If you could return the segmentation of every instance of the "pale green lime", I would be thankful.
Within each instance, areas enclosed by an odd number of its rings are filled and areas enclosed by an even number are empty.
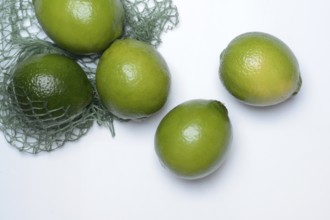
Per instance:
[[[36,15],[42,27],[48,36],[57,44],[61,47],[73,53],[80,54],[98,53],[104,51],[110,44],[113,41],[122,35],[124,19],[124,10],[120,0],[33,0]]]
[[[265,33],[257,32],[249,32],[241,35],[232,40],[222,53],[220,60],[220,77],[227,90],[235,97],[241,101],[248,104],[258,106],[267,106],[280,103],[297,94],[300,89],[302,82],[298,63],[296,57],[287,45],[276,37]]]
[[[155,150],[162,164],[177,176],[187,179],[196,179],[204,177],[212,173],[219,168],[223,161],[231,141],[232,133],[230,121],[226,107],[218,101],[197,99],[185,102],[177,106],[168,113],[161,121],[157,129],[155,136]]]
[[[134,39],[123,39],[121,40],[116,40],[105,52],[102,56],[98,64],[96,75],[96,86],[102,102],[108,109],[112,113],[116,116],[122,119],[130,119],[135,120],[148,117],[155,113],[162,108],[166,101],[168,96],[170,85],[170,74],[166,62],[157,50],[148,44]]]

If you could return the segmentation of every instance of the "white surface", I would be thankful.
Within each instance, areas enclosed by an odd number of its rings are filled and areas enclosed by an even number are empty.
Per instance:
[[[77,142],[68,144],[63,148],[50,153],[44,153],[34,156],[23,154],[7,144],[1,134],[0,139],[0,220],[91,220],[137,220],[199,219],[216,220],[279,220],[330,220],[330,115],[330,105],[328,99],[330,92],[330,67],[329,62],[330,40],[330,3],[326,0],[281,0],[273,1],[251,0],[188,0],[173,0],[180,12],[180,24],[176,29],[163,35],[163,43],[159,49],[167,61],[172,73],[172,82],[171,93],[167,104],[160,113],[146,121],[140,123],[132,122],[125,123],[115,122],[116,137],[112,138],[107,129],[94,126],[87,135]],[[161,119],[171,108],[184,101],[195,98],[218,99],[224,103],[228,109],[233,126],[234,137],[229,156],[223,167],[213,175],[200,181],[183,181],[172,176],[161,167],[154,152],[153,139],[156,127]],[[303,82],[302,88],[298,96],[283,104],[270,108],[252,108],[239,103],[226,92],[218,77],[219,55],[232,38],[247,31],[263,31],[279,37],[294,51],[300,63]]]

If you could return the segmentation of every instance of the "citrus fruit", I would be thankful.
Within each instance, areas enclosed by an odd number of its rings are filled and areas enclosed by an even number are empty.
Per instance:
[[[220,78],[227,90],[235,97],[244,103],[256,106],[268,106],[277,104],[282,102],[293,96],[299,92],[302,82],[298,63],[296,57],[288,46],[281,40],[269,34],[260,32],[250,32],[238,36],[230,42],[228,46],[222,51],[220,59],[220,71],[219,69]]]
[[[214,100],[195,99],[182,103],[171,110],[161,121],[156,131],[155,138],[155,150],[162,164],[177,176],[186,179],[197,179],[202,178],[210,174],[219,168],[222,163],[231,141],[232,135],[231,125],[227,109],[221,102]]]
[[[51,54],[33,56],[18,64],[14,71],[11,86],[17,102],[19,106],[26,115],[38,119],[56,119],[65,116],[66,118],[79,113],[91,102],[93,95],[93,88],[82,68],[73,60],[63,55]]]
[[[96,87],[102,102],[112,114],[122,119],[137,120],[148,117],[162,108],[166,101],[168,96],[170,85],[170,74],[165,60],[157,50],[148,44],[134,39],[121,39],[115,41],[104,53],[101,57],[97,67],[96,76]]]
[[[120,0],[34,0],[33,2],[37,19],[45,32],[53,41],[61,47],[75,54],[85,54],[101,52],[107,48],[113,40],[121,36],[123,30],[124,14],[124,10]]]

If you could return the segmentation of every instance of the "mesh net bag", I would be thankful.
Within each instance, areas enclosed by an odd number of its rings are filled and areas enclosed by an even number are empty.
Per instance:
[[[32,0],[0,0],[0,113],[0,129],[4,134],[7,141],[14,147],[21,151],[34,154],[44,151],[52,151],[63,146],[66,142],[77,140],[87,133],[95,121],[102,126],[109,128],[111,135],[115,135],[113,124],[114,116],[109,113],[102,104],[95,88],[95,73],[100,54],[95,54],[87,56],[75,56],[63,50],[53,43],[44,33],[38,23],[33,10]],[[73,115],[67,114],[67,109],[58,109],[46,111],[46,115],[56,113],[56,117],[48,117],[35,113],[37,108],[41,108],[45,109],[46,103],[37,103],[31,100],[26,104],[30,107],[28,117],[17,100],[17,96],[25,95],[12,85],[12,79],[15,66],[22,61],[32,56],[42,54],[48,54],[50,53],[61,54],[69,57],[75,60],[84,70],[94,89],[94,94],[92,102],[83,111]],[[171,0],[122,0],[126,14],[126,23],[123,37],[129,37],[147,42],[156,47],[160,46],[162,33],[175,27],[178,23],[178,12]]]
[[[172,29],[178,24],[178,13],[177,9],[173,4],[171,0],[122,0],[125,9],[126,15],[126,23],[124,36],[129,37],[149,43],[157,48],[161,43],[161,35],[162,33]]]

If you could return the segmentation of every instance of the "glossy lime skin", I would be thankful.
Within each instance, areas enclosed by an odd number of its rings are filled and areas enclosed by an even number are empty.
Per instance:
[[[222,163],[231,141],[232,137],[232,132],[230,120],[228,116],[228,112],[225,106],[218,101],[197,99],[185,102],[177,106],[168,113],[161,121],[156,131],[155,138],[155,149],[157,154],[163,165],[179,177],[186,179],[197,179],[202,178],[212,173],[219,168]]]
[[[228,91],[239,100],[247,104],[258,106],[268,106],[277,104],[286,100],[299,92],[302,82],[298,63],[296,57],[288,46],[279,39],[269,34],[260,32],[250,32],[240,35],[232,40],[227,47],[222,53],[220,59],[220,71],[219,69],[220,78]]]
[[[99,61],[96,73],[96,86],[102,102],[107,108],[112,113],[119,118],[127,120],[138,120],[149,117],[161,109],[166,102],[169,93],[170,85],[170,73],[167,65],[164,59],[158,51],[147,43],[132,39],[121,39],[114,42],[103,54]]]
[[[55,119],[59,117],[69,117],[79,113],[92,101],[93,95],[93,88],[84,71],[75,61],[63,55],[51,54],[32,56],[24,61],[18,64],[13,74],[12,84],[11,85],[14,90],[15,97],[23,111],[27,116],[36,117],[42,119]]]
[[[114,40],[122,35],[124,19],[124,10],[120,0],[33,0],[36,15],[40,24],[48,36],[57,44],[61,47],[75,54],[83,54],[98,53],[104,51],[110,44]]]

